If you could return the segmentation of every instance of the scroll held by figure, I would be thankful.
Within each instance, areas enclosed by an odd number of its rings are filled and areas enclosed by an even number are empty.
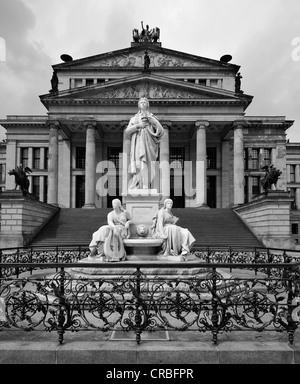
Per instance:
[[[104,261],[117,261],[126,260],[126,251],[124,245],[123,240],[129,236],[129,227],[132,222],[130,214],[123,208],[120,200],[115,198],[112,202],[113,209],[107,216],[107,224],[100,227],[97,231],[93,233],[89,248],[91,252],[89,258],[100,258]]]
[[[164,202],[164,206],[160,209],[154,219],[153,228],[152,226],[153,233],[153,237],[161,239],[163,241],[161,253],[165,256],[180,256],[184,259],[189,255],[192,246],[196,239],[187,228],[183,228],[177,225],[179,218],[173,215],[172,211],[173,201],[170,199],[166,199]]]
[[[149,100],[145,97],[141,97],[138,103],[138,113],[130,119],[129,123],[125,131],[125,137],[130,140],[130,161],[129,172],[132,176],[132,177],[128,184],[128,190],[139,189],[151,189],[151,183],[155,176],[155,163],[157,159],[160,139],[164,133],[164,129],[158,120],[149,110]]]

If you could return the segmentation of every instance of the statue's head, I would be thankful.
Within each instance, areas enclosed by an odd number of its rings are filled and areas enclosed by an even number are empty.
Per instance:
[[[123,209],[121,201],[118,199],[113,199],[112,202],[112,206],[113,208],[117,207],[121,210],[123,211],[125,209]]]
[[[171,199],[165,199],[164,204],[164,208],[165,208],[169,205],[172,209],[173,204],[173,200]]]
[[[146,97],[142,97],[139,99],[138,106],[140,112],[143,108],[142,107],[143,104],[145,104],[145,109],[148,110],[149,110],[149,102],[147,98]]]

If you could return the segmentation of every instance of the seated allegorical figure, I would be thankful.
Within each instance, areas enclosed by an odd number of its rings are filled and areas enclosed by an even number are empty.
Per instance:
[[[120,200],[115,198],[112,202],[113,211],[109,212],[107,216],[107,224],[100,227],[97,231],[93,233],[89,248],[91,252],[89,258],[99,258],[103,257],[107,261],[120,261],[126,259],[126,251],[124,245],[123,240],[129,236],[129,227],[132,222],[130,214],[123,208]]]
[[[161,253],[165,256],[181,256],[183,257],[189,254],[192,246],[196,239],[194,237],[188,229],[180,227],[176,224],[179,219],[172,214],[171,209],[172,211],[173,201],[170,199],[166,199],[164,202],[164,206],[160,209],[154,219],[153,230],[153,237],[161,239],[163,241]]]

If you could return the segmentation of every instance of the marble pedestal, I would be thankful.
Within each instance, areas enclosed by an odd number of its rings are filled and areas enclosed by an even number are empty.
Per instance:
[[[161,194],[158,193],[156,189],[137,189],[133,190],[129,190],[126,194],[122,194],[123,204],[126,208],[132,218],[133,223],[130,228],[131,238],[139,238],[135,228],[140,224],[145,225],[148,229],[148,236],[146,237],[151,237],[151,229],[154,217],[159,209],[159,202],[161,198]]]

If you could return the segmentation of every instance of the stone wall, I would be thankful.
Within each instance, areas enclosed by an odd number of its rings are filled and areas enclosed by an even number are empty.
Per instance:
[[[21,247],[26,246],[39,231],[59,209],[58,207],[35,200],[31,195],[24,196],[21,191],[12,190],[0,193],[1,215],[0,248]]]
[[[293,249],[295,248],[290,229],[290,205],[293,200],[289,196],[288,192],[276,190],[278,191],[269,191],[268,196],[260,195],[256,197],[250,202],[234,208],[234,209],[258,238],[262,241],[265,246],[271,248],[278,248]]]

